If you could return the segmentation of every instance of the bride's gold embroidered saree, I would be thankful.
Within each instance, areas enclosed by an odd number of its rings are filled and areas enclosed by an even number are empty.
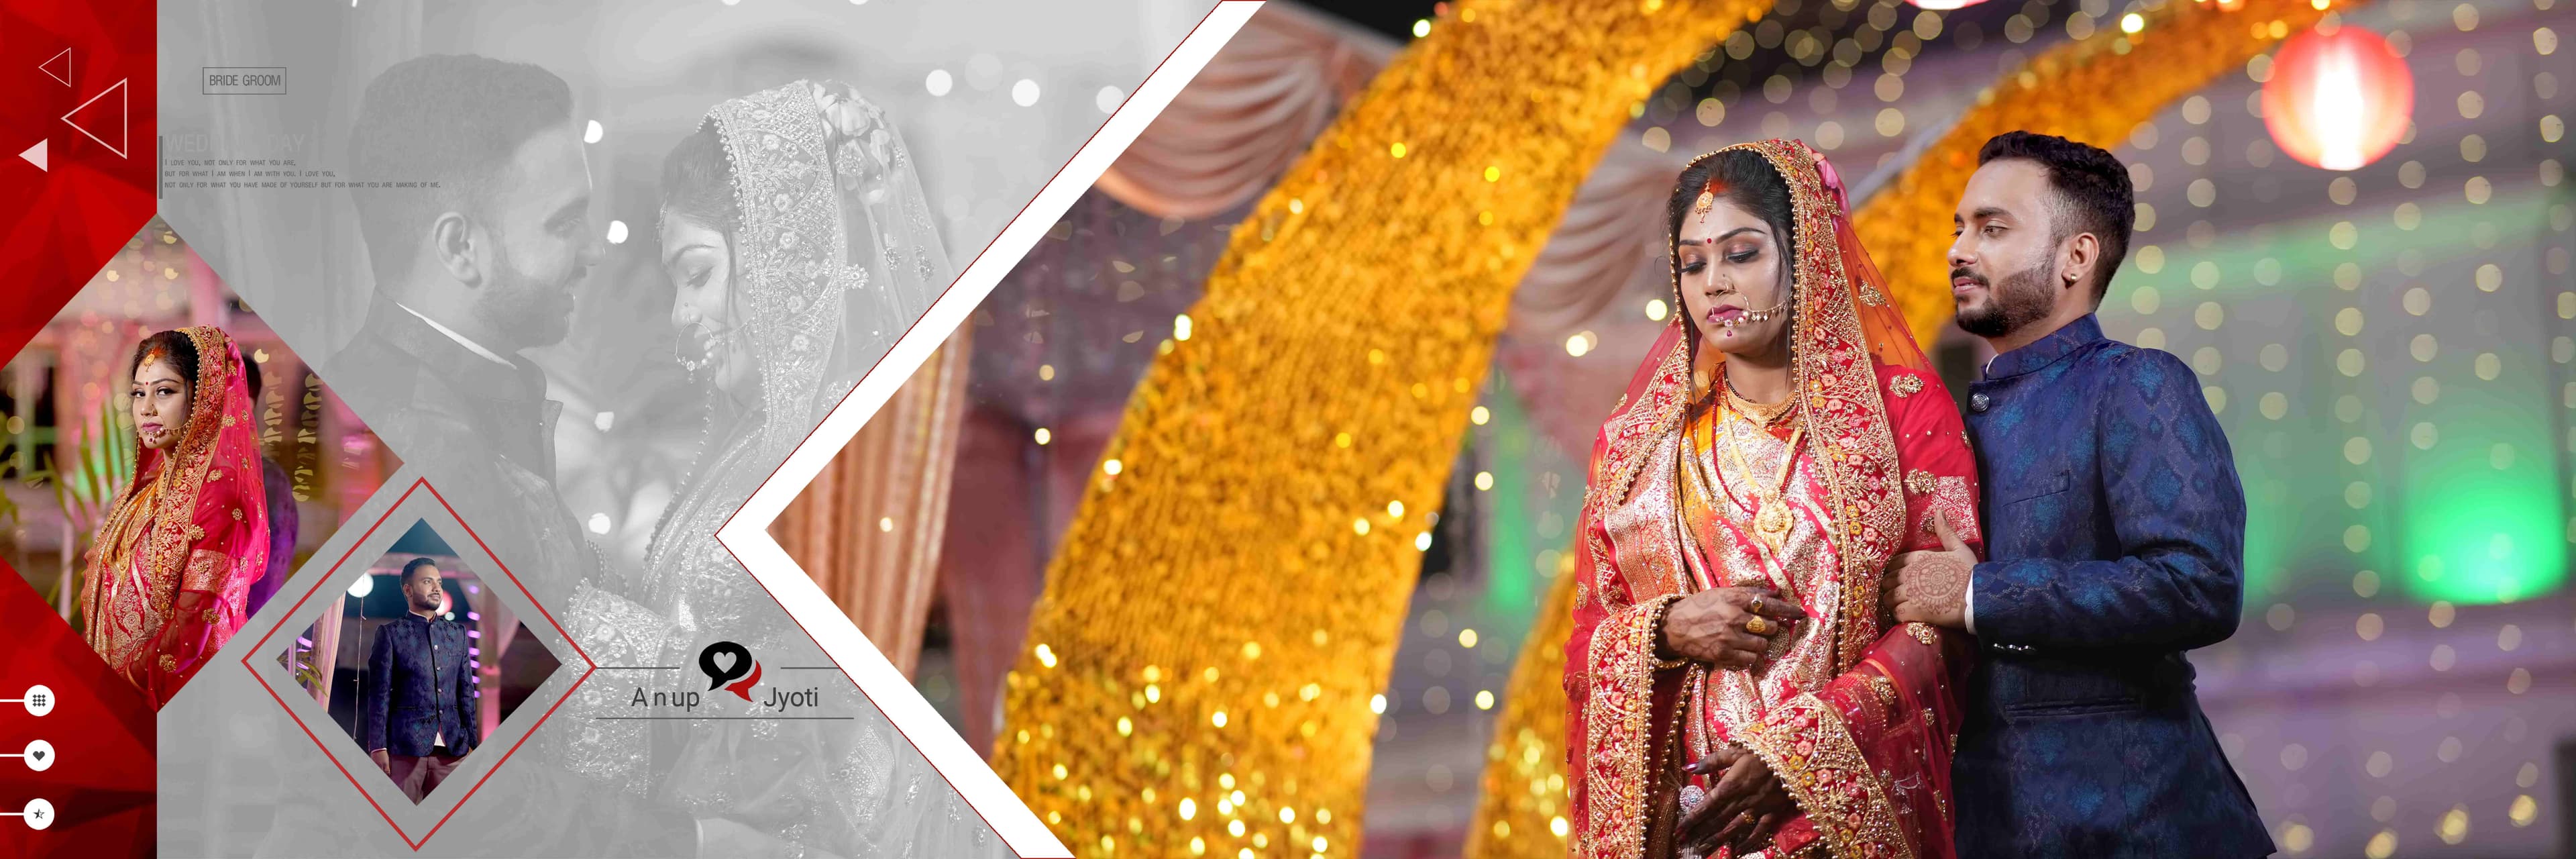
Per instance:
[[[1760,755],[1803,811],[1752,856],[1952,857],[1948,767],[1958,716],[1953,678],[1962,674],[1969,654],[1963,636],[1919,624],[1893,625],[1879,611],[1880,576],[1895,553],[1940,546],[1931,524],[1939,510],[1963,539],[1978,546],[1975,472],[1960,418],[1853,235],[1833,168],[1800,142],[1775,140],[1750,145],[1786,178],[1793,203],[1792,415],[1772,429],[1710,398],[1691,403],[1692,324],[1677,313],[1596,440],[1580,534],[1577,599],[1566,667],[1574,856],[1616,859],[1675,856],[1675,822],[1715,781],[1682,770],[1721,746],[1738,745]],[[1776,638],[1761,665],[1749,671],[1661,661],[1655,645],[1663,607],[1698,590],[1785,582],[1811,618]],[[1791,524],[1776,547],[1756,535],[1757,485],[1785,487],[1767,504],[1785,504]]]

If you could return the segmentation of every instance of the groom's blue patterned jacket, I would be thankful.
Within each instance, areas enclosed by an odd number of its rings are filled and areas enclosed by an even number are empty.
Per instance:
[[[2240,621],[2245,506],[2228,443],[2192,371],[2171,354],[2108,340],[2088,315],[2031,344],[1998,356],[1970,388],[1967,427],[1981,472],[1988,559],[1974,569],[1969,620],[1980,646],[1954,766],[1960,857],[2253,857],[2271,854],[2273,844],[2198,705],[2185,651],[2225,640]]]
[[[480,743],[479,699],[468,651],[473,642],[463,624],[447,619],[430,620],[409,612],[379,627],[369,658],[362,697],[366,749],[386,749],[395,756],[423,757],[442,744],[451,755],[463,756]]]

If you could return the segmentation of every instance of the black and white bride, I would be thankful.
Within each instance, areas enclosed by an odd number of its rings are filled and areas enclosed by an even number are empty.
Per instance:
[[[830,664],[811,641],[712,535],[953,279],[954,270],[936,233],[909,153],[881,110],[841,83],[800,81],[722,102],[665,158],[659,258],[676,291],[671,321],[680,331],[681,363],[711,398],[703,445],[656,529],[640,574],[577,587],[572,603],[573,633],[603,665],[695,665],[698,647],[716,638],[739,641],[771,664]],[[1009,855],[997,837],[851,684],[825,683],[822,710],[862,715],[852,720],[589,721],[565,751],[569,768],[756,841],[736,825],[780,838],[782,855],[810,857]],[[576,707],[592,712],[624,706],[609,683],[580,691]],[[753,714],[761,704],[716,693],[710,715]]]

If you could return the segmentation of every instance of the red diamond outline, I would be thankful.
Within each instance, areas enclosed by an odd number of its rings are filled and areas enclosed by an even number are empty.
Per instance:
[[[314,584],[243,657],[240,663],[268,692],[359,793],[380,815],[412,851],[417,852],[497,771],[599,668],[569,633],[497,557],[449,503],[425,478],[417,478],[326,572],[312,577]],[[265,651],[268,641],[300,612],[304,604],[328,582],[371,535],[394,516],[413,493],[425,488],[484,554],[501,571],[582,660],[586,668],[555,702],[539,716],[466,793],[417,840],[412,839],[329,749],[251,662],[253,657]]]

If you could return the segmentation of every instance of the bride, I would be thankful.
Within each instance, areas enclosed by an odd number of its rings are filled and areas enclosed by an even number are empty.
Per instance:
[[[801,81],[720,103],[665,159],[661,237],[662,268],[677,288],[672,318],[682,337],[681,365],[710,389],[705,445],[654,533],[641,577],[611,588],[582,583],[573,599],[574,636],[603,665],[696,665],[698,648],[715,639],[737,640],[771,668],[831,663],[712,535],[954,277],[904,146],[881,110],[839,83]],[[697,820],[701,853],[820,857],[1008,855],[1001,843],[853,685],[824,681],[823,713],[862,713],[854,720],[591,720],[567,754],[569,768],[663,806],[684,809]],[[750,715],[759,704],[716,693],[712,716]],[[607,683],[579,702],[594,713],[624,706]]]
[[[244,380],[246,364],[231,337],[219,328],[200,326],[154,333],[137,344],[129,370],[130,410],[136,428],[134,477],[117,491],[82,570],[80,596],[85,638],[111,668],[145,694],[156,708],[168,702],[245,622],[247,590],[266,570],[269,538],[257,417]]]
[[[1968,657],[1964,638],[1921,624],[1896,624],[1879,612],[1879,578],[1893,553],[1977,539],[1975,473],[1959,417],[1850,228],[1841,185],[1830,165],[1800,142],[1773,140],[1704,154],[1683,171],[1668,208],[1676,314],[1596,440],[1579,547],[1580,588],[1566,654],[1573,855],[1593,859],[1652,857],[1952,857],[1948,759],[1959,721],[1955,683]]]

